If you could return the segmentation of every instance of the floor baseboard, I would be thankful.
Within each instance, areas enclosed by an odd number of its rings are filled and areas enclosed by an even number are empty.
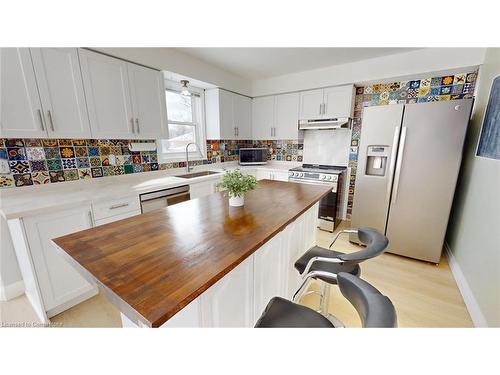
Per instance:
[[[7,301],[22,295],[23,293],[24,295],[25,289],[24,282],[21,280],[17,281],[17,282],[7,285],[0,286],[0,301]]]
[[[475,327],[488,327],[487,322],[483,314],[461,269],[448,244],[445,242],[444,246],[449,265],[454,278],[456,282],[465,304]]]

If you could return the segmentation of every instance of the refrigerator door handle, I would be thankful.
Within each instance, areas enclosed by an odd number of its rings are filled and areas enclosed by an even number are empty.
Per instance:
[[[399,183],[401,171],[402,162],[404,153],[406,135],[407,133],[407,127],[402,127],[402,131],[398,154],[397,156],[398,158],[396,165],[395,178],[394,192],[392,202],[393,204],[396,203],[397,198],[398,194]]]
[[[389,203],[390,199],[391,190],[394,179],[394,169],[396,162],[397,149],[397,145],[401,130],[401,126],[397,126],[396,128],[395,126],[394,134],[390,159],[390,162],[388,174],[389,176],[386,191],[386,202]]]

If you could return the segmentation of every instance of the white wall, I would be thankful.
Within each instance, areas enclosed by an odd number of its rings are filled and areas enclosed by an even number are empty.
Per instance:
[[[470,291],[475,301],[468,301],[468,306],[477,307],[471,311],[471,315],[476,325],[484,325],[500,327],[500,166],[500,160],[487,159],[475,156],[478,140],[493,78],[500,76],[500,48],[492,48],[487,50],[484,64],[480,69],[478,87],[472,119],[467,135],[463,161],[456,191],[446,239],[449,247],[467,283],[466,289]]]
[[[249,96],[251,89],[250,81],[195,58],[172,48],[91,48],[94,50],[154,68],[161,70],[165,70],[206,82],[222,88]]]
[[[451,70],[456,71],[461,68],[477,66],[483,64],[486,48],[428,48],[399,54],[370,59],[357,62],[290,74],[253,81],[252,85],[251,96],[258,96],[330,86],[383,80],[409,76],[416,78],[421,74]]]

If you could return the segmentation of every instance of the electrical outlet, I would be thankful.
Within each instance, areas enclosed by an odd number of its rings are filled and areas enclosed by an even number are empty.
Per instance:
[[[10,173],[10,169],[9,165],[8,160],[2,159],[0,159],[0,174],[8,174]]]
[[[110,154],[109,157],[109,164],[113,166],[116,165],[116,158],[114,154]]]

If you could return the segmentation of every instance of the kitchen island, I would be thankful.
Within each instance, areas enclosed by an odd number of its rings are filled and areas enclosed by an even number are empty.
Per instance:
[[[227,198],[218,193],[101,226],[53,239],[54,247],[88,280],[101,286],[106,296],[121,312],[124,326],[137,326],[156,327],[162,326],[209,327],[233,326],[248,327],[253,325],[270,298],[277,295],[289,298],[300,282],[299,276],[293,267],[295,260],[314,243],[318,201],[329,192],[329,187],[263,180],[255,190],[246,194],[244,207],[237,208],[229,207]]]

